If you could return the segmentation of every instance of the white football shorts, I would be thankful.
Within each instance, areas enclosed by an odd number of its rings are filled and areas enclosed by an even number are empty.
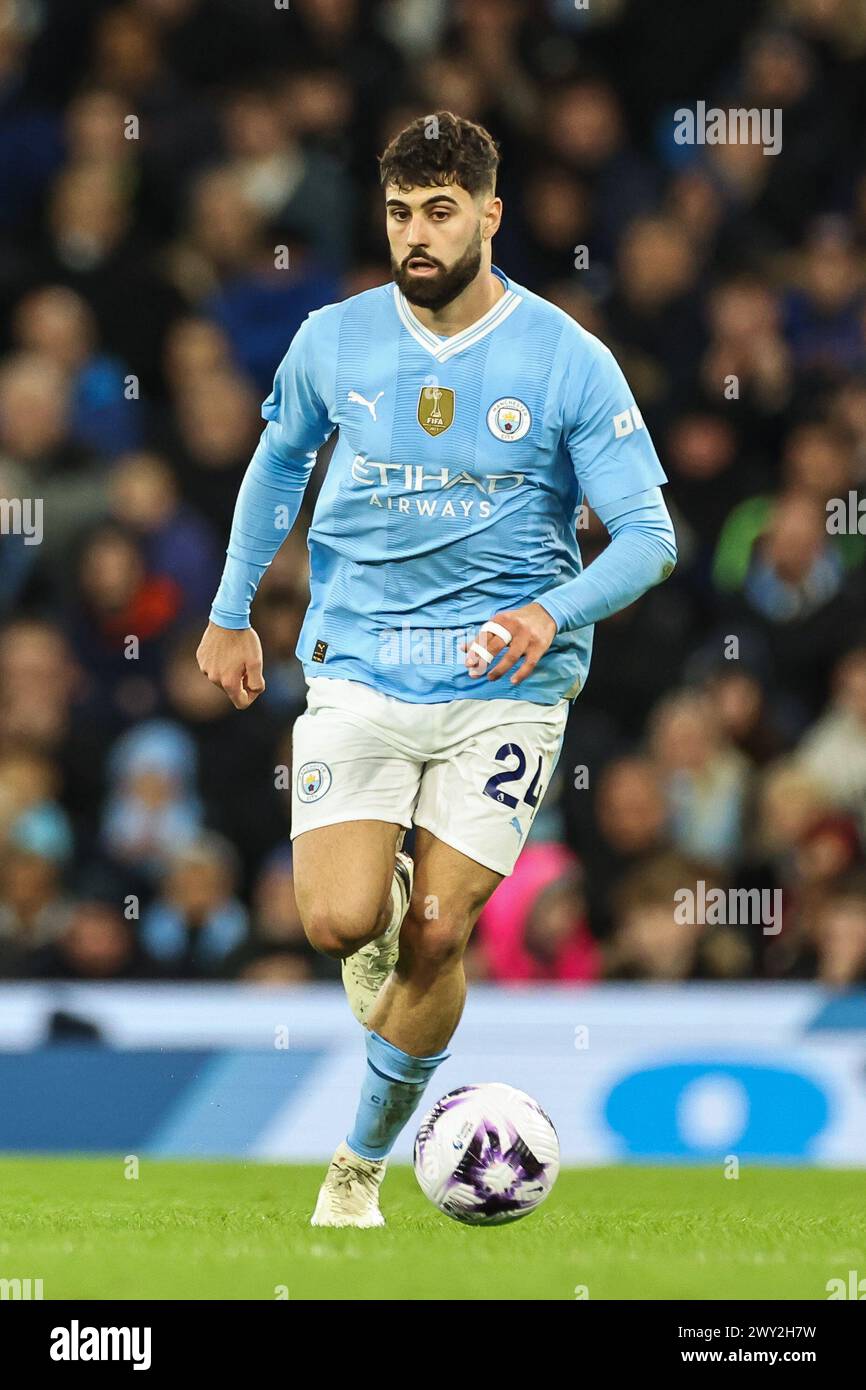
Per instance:
[[[353,820],[380,820],[410,828],[412,824],[426,828],[445,843],[501,875],[511,874],[560,755],[569,706],[567,698],[551,706],[518,699],[463,699],[431,704],[402,701],[355,681],[339,678],[309,677],[307,709],[295,722],[293,733],[293,774],[292,839],[308,830]]]

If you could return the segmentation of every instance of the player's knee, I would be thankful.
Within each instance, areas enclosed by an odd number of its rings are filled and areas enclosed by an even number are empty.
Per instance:
[[[468,923],[462,914],[449,914],[430,920],[423,917],[419,920],[410,913],[401,932],[401,967],[407,957],[413,967],[426,973],[435,974],[449,967],[462,958],[468,933]]]
[[[324,905],[316,907],[306,914],[302,913],[302,921],[307,938],[316,950],[335,959],[345,958],[376,937],[383,928],[382,912],[353,905],[351,912],[347,908]]]

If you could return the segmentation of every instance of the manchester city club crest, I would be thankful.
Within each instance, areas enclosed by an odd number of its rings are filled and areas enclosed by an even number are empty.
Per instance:
[[[297,776],[297,792],[299,800],[306,803],[315,801],[324,796],[331,786],[332,778],[331,772],[327,764],[319,761],[305,763],[299,770]]]
[[[521,439],[528,433],[532,422],[531,412],[526,404],[517,398],[501,398],[492,404],[487,413],[487,425],[491,432],[497,439],[508,442]]]
[[[418,422],[427,433],[435,437],[448,429],[453,422],[455,413],[455,393],[452,389],[434,385],[426,385],[420,391],[417,412]]]

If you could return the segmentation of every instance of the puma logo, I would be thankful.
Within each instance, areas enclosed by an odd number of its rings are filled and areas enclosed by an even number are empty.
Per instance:
[[[367,407],[373,420],[377,422],[376,405],[379,400],[386,392],[380,391],[372,401],[368,400],[355,390],[349,390],[347,398],[349,403],[361,404]]]

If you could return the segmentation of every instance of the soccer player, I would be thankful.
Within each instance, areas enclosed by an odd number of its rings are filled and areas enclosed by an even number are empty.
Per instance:
[[[463,954],[478,913],[503,877],[511,873],[559,757],[569,705],[587,678],[594,623],[629,604],[673,570],[676,541],[659,486],[667,481],[628,386],[610,351],[563,312],[514,282],[492,263],[492,245],[503,211],[495,190],[499,151],[487,130],[444,111],[414,121],[391,142],[379,161],[394,281],[311,313],[290,345],[262,411],[267,423],[240,489],[222,579],[197,656],[201,670],[243,710],[264,690],[262,650],[249,616],[257,585],[297,515],[317,450],[336,430],[338,437],[308,531],[311,599],[297,647],[308,683],[307,710],[294,724],[292,833],[298,905],[308,938],[318,950],[340,960],[350,1005],[364,1028],[367,1063],[354,1124],[330,1164],[311,1220],[315,1226],[380,1226],[379,1188],[392,1147],[442,1060],[465,1005]],[[611,533],[610,545],[583,571],[575,530],[585,498]],[[402,850],[404,833],[415,824],[414,862]]]

